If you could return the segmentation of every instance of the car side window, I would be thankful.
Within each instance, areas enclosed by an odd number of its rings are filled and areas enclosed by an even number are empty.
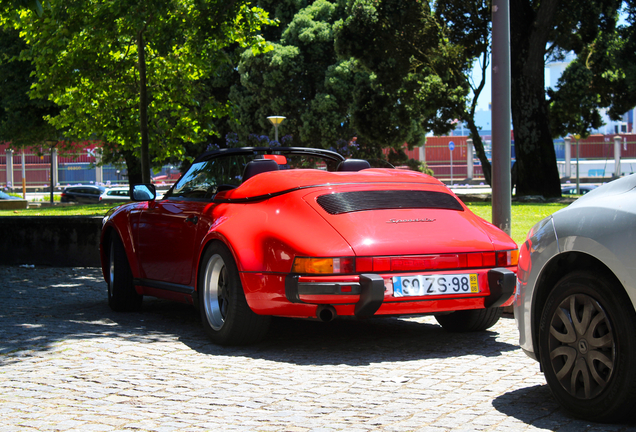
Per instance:
[[[243,171],[245,166],[253,157],[242,155],[234,155],[232,156],[222,156],[210,160],[194,163],[173,188],[166,196],[166,198],[211,199],[213,195],[217,193],[219,186],[223,185],[225,188],[240,185]]]

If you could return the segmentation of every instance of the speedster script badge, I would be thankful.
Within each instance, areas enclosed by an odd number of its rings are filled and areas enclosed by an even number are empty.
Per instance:
[[[433,222],[437,219],[426,218],[422,219],[420,218],[416,218],[418,219],[391,219],[386,222],[389,223],[397,224],[402,223],[407,223],[426,222]]]

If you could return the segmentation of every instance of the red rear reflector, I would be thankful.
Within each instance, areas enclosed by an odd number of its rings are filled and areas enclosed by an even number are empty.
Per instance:
[[[382,257],[384,258],[373,258],[373,272],[391,271],[391,258],[387,257]]]
[[[370,272],[373,271],[373,258],[369,257],[365,257],[361,258],[356,258],[356,268],[358,273]]]
[[[373,272],[403,272],[426,271],[453,269],[480,268],[516,265],[516,260],[518,255],[518,251],[502,251],[498,252],[490,252],[447,254],[391,257],[366,257],[356,258],[356,273]]]
[[[480,253],[469,253],[471,254],[466,254],[466,266],[470,268],[473,267],[481,267],[483,264],[482,254]]]
[[[492,267],[496,266],[496,255],[493,251],[492,253],[483,253],[482,255],[483,261],[482,266],[487,267]]]

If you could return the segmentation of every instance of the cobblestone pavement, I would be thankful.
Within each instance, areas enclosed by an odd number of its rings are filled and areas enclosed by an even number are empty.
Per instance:
[[[60,430],[97,431],[133,430],[164,431],[242,430],[253,431],[497,431],[501,430],[616,431],[633,430],[635,425],[601,425],[570,419],[554,402],[537,365],[518,349],[514,319],[504,318],[489,332],[469,334],[450,334],[443,331],[432,318],[367,320],[324,323],[280,319],[275,322],[267,340],[255,346],[238,348],[217,347],[207,340],[192,307],[146,298],[143,313],[119,314],[108,309],[105,286],[98,269],[0,267],[0,431]]]

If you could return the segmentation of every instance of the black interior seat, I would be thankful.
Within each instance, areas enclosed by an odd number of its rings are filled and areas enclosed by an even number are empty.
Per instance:
[[[274,160],[264,159],[254,159],[248,163],[245,167],[244,172],[242,177],[242,181],[244,182],[255,175],[265,172],[278,170],[278,164]]]
[[[338,166],[336,171],[359,171],[365,169],[371,168],[370,164],[368,161],[360,159],[348,159],[341,162]]]

